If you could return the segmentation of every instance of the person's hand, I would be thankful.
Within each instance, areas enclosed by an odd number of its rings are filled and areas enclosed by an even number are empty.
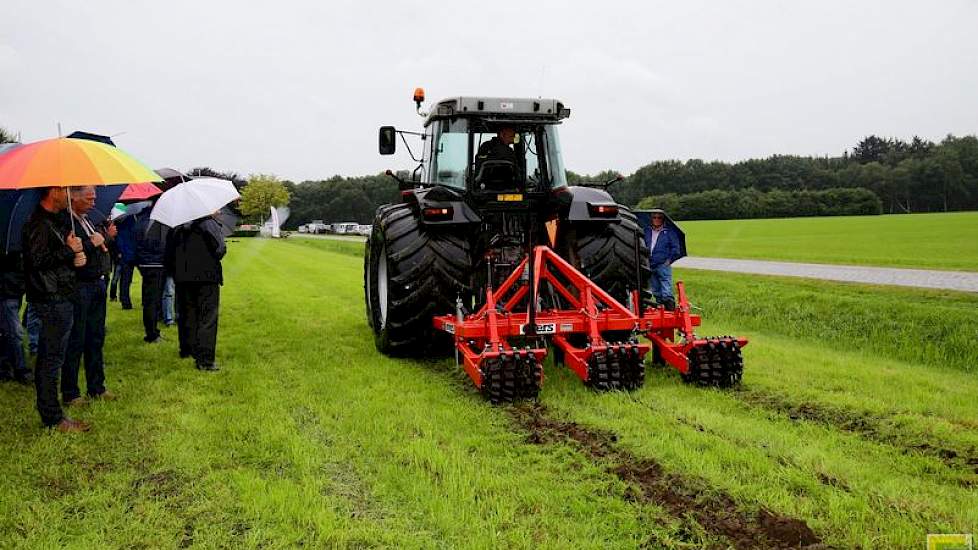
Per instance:
[[[74,257],[73,263],[74,267],[83,267],[87,262],[87,258],[84,252],[77,252]]]
[[[95,231],[89,238],[91,243],[95,247],[99,247],[104,244],[105,240],[102,234]]]
[[[106,232],[109,238],[112,239],[116,238],[118,232],[117,228],[114,223],[115,222],[110,222],[107,227]]]
[[[72,230],[67,237],[65,242],[68,247],[74,252],[78,253],[82,252],[83,248],[81,239],[77,237]]]

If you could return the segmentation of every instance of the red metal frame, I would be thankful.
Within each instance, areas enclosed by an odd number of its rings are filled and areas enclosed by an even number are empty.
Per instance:
[[[678,306],[675,311],[650,308],[640,312],[639,291],[632,291],[631,310],[617,301],[547,246],[537,246],[532,250],[533,278],[529,277],[529,257],[524,259],[497,289],[487,289],[485,303],[478,311],[463,318],[458,315],[440,315],[433,319],[434,327],[454,335],[456,348],[464,368],[477,387],[482,387],[482,367],[485,361],[504,355],[531,355],[539,362],[548,354],[546,347],[513,348],[508,339],[528,336],[548,337],[563,351],[565,364],[583,380],[588,381],[588,364],[594,353],[631,348],[641,359],[654,345],[665,361],[685,374],[688,370],[687,353],[698,344],[707,342],[695,338],[693,327],[700,325],[700,317],[691,313],[682,282],[677,283]],[[513,311],[529,294],[535,300],[544,281],[571,306],[566,309],[537,311],[534,317],[535,329],[527,335],[528,311]],[[635,331],[645,334],[652,343],[606,342],[601,334],[608,331]],[[583,347],[576,347],[568,337],[572,335],[585,335],[588,343]],[[742,347],[748,342],[744,339],[737,339]]]

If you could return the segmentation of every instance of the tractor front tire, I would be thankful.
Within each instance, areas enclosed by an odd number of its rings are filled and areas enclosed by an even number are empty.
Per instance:
[[[467,298],[471,291],[471,257],[469,243],[458,231],[431,232],[419,224],[416,210],[406,203],[380,207],[374,220],[372,232],[365,249],[364,274],[364,289],[368,323],[373,330],[376,348],[385,355],[418,357],[446,351],[451,339],[435,331],[432,322],[433,316],[455,312],[457,297]]]

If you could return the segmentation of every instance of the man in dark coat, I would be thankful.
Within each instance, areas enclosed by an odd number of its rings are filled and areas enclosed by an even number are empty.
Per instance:
[[[23,347],[24,328],[21,324],[19,314],[25,290],[22,255],[20,251],[12,251],[8,253],[0,253],[0,337],[2,341],[0,348],[0,380],[12,379],[23,384],[33,383],[33,375],[26,365]]]
[[[512,127],[503,127],[498,130],[497,135],[480,146],[476,155],[474,168],[474,172],[477,177],[480,175],[480,171],[484,162],[490,160],[502,160],[511,162],[515,171],[519,169],[518,157],[512,146],[514,144],[516,132]]]
[[[166,263],[168,274],[173,277],[176,286],[177,320],[181,358],[193,357],[199,370],[216,371],[215,357],[218,323],[220,286],[223,282],[221,260],[226,252],[223,233],[215,218],[207,217],[176,228],[167,244]]]
[[[73,300],[74,312],[72,329],[61,379],[62,400],[69,406],[85,405],[89,400],[81,395],[78,380],[79,369],[83,358],[87,385],[87,397],[93,399],[113,400],[117,397],[105,388],[103,349],[105,337],[107,279],[111,264],[107,244],[113,233],[104,234],[92,224],[87,215],[94,206],[96,195],[94,186],[72,188],[70,192],[72,227],[72,232],[82,240],[86,263],[76,268],[76,285]]]
[[[168,231],[166,227],[149,218],[151,209],[147,208],[137,216],[134,227],[136,263],[142,277],[142,316],[145,334],[144,341],[154,345],[162,340],[159,328],[161,303],[165,280],[163,263]]]
[[[645,229],[645,239],[650,251],[650,261],[651,273],[650,286],[657,303],[669,310],[674,310],[676,306],[672,288],[672,263],[683,256],[684,252],[678,232],[678,228],[667,217],[664,211],[657,209],[651,211],[651,222]]]
[[[51,187],[44,190],[40,203],[30,217],[23,230],[24,263],[27,298],[41,322],[40,338],[35,368],[35,384],[38,410],[44,425],[66,432],[87,431],[90,427],[87,423],[71,419],[64,415],[58,399],[58,378],[63,365],[72,327],[74,309],[71,300],[75,292],[76,278],[74,268],[84,265],[87,261],[81,240],[69,230],[64,212],[68,204],[68,194],[64,188]]]

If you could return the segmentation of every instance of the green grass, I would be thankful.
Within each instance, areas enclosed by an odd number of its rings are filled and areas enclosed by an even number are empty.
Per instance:
[[[697,256],[777,260],[799,262],[978,271],[978,212],[957,213],[777,219],[706,221],[682,222],[690,254]]]
[[[695,548],[718,541],[691,520],[634,499],[634,491],[601,463],[570,444],[534,445],[512,421],[508,408],[487,406],[450,359],[427,362],[388,359],[376,353],[362,315],[361,244],[296,238],[282,241],[243,239],[229,244],[218,354],[221,373],[201,373],[177,358],[173,331],[161,348],[141,344],[138,310],[123,312],[111,303],[107,351],[109,387],[123,396],[118,402],[96,404],[76,414],[95,423],[94,432],[76,437],[43,432],[28,388],[0,385],[0,412],[7,421],[0,433],[0,547],[25,547],[319,547],[659,547]],[[978,527],[978,475],[967,461],[978,455],[978,385],[974,369],[974,296],[884,290],[861,286],[723,275],[687,270],[678,272],[709,319],[701,334],[735,333],[749,336],[744,384],[740,391],[714,391],[685,386],[673,370],[651,369],[646,386],[633,393],[595,394],[564,369],[548,365],[541,400],[554,416],[616,433],[621,449],[705,486],[704,498],[722,491],[747,515],[761,507],[803,519],[834,547],[899,548],[920,546],[929,532],[974,532]],[[914,352],[914,335],[925,335],[928,345]],[[894,321],[874,333],[872,326],[892,317]]]

